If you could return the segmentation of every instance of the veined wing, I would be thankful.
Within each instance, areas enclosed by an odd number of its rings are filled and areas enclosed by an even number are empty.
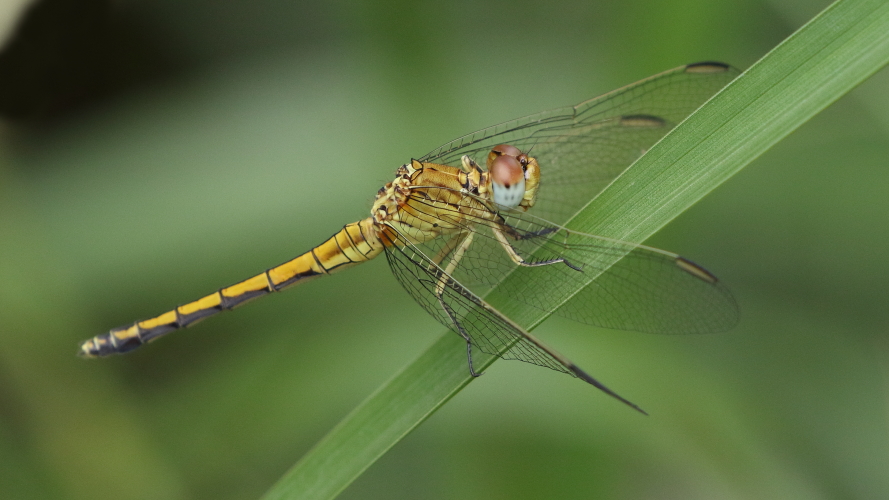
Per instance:
[[[555,370],[581,379],[642,413],[647,414],[644,410],[619,395],[582,370],[565,357],[548,347],[451,277],[419,248],[409,243],[407,239],[393,231],[384,233],[383,238],[387,240],[386,256],[393,273],[408,293],[435,319],[459,335],[468,335],[471,345],[483,352],[503,358],[523,361]]]
[[[461,208],[430,204],[423,193],[412,194],[409,204],[412,216],[425,221],[437,220],[463,230],[450,238],[441,238],[418,245],[420,249],[446,269],[455,257],[460,259],[450,275],[482,297],[491,288],[498,285],[497,292],[528,305],[582,322],[600,327],[656,333],[706,333],[728,330],[738,321],[738,308],[730,291],[705,269],[676,254],[649,247],[572,231],[528,214],[500,207],[493,218],[485,201],[466,195]],[[462,255],[456,256],[457,244],[470,232],[474,238]],[[531,266],[518,265],[511,256],[511,252]]]
[[[490,149],[497,144],[510,144],[537,158],[541,169],[541,187],[533,213],[557,224],[563,224],[616,177],[661,138],[720,89],[737,76],[737,70],[721,63],[698,63],[673,69],[576,105],[551,110],[510,121],[475,132],[445,144],[424,156],[419,160],[459,166],[462,155],[468,155],[482,166]]]

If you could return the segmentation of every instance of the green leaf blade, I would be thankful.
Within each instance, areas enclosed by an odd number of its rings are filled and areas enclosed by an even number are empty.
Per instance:
[[[778,46],[647,153],[573,219],[569,226],[576,230],[631,241],[643,241],[808,120],[889,62],[889,4],[880,0],[843,0],[836,2]],[[333,498],[394,445],[470,382],[461,341],[448,332],[347,416],[267,493],[264,499]],[[504,306],[501,311],[524,326],[538,324],[547,314],[516,306]],[[493,362],[494,357],[486,356],[477,363],[481,371]],[[503,302],[495,291],[489,298],[496,307]]]

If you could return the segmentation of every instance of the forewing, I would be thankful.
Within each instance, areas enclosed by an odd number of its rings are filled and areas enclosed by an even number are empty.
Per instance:
[[[455,236],[438,238],[419,245],[419,249],[446,269],[454,257],[456,247],[468,233],[473,233],[473,241],[451,273],[455,280],[470,287],[478,297],[497,286],[497,292],[541,310],[600,327],[656,333],[706,333],[728,330],[738,321],[738,308],[730,291],[705,269],[675,254],[653,248],[572,231],[525,213],[498,207],[495,214],[483,200],[466,195],[460,207],[450,207],[428,202],[427,194],[435,195],[434,190],[427,189],[425,194],[413,193],[408,204],[415,218],[430,222],[437,220],[458,229]],[[496,238],[495,231],[499,231],[513,251],[530,266],[519,265],[511,258],[507,248]]]
[[[502,214],[510,226],[515,228],[514,237],[508,239],[514,250],[530,263],[553,262],[547,265],[535,267],[518,266],[497,289],[517,300],[583,323],[606,328],[668,334],[709,333],[728,330],[738,322],[738,307],[730,291],[716,277],[700,266],[676,254],[653,248],[576,232],[542,222],[525,214]]]
[[[657,141],[737,75],[737,70],[720,63],[701,63],[673,69],[571,107],[560,108],[517,119],[481,130],[445,144],[422,157],[421,161],[459,166],[461,156],[468,155],[484,166],[486,155],[493,146],[504,143],[513,145],[537,158],[541,169],[541,185],[534,213],[557,224],[563,224]]]

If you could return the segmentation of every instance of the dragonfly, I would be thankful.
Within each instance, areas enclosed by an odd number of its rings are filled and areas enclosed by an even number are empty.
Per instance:
[[[410,296],[434,318],[464,339],[470,375],[479,376],[473,364],[473,350],[531,363],[579,378],[640,412],[644,410],[613,391],[489,304],[483,297],[493,289],[517,303],[599,327],[658,333],[701,333],[728,330],[738,321],[738,308],[730,291],[708,270],[679,255],[642,245],[574,231],[563,225],[607,185],[666,134],[737,75],[736,69],[722,63],[704,62],[675,68],[573,106],[559,108],[499,124],[453,140],[398,168],[393,179],[378,191],[369,217],[346,225],[326,241],[285,263],[152,318],[115,328],[82,343],[78,354],[87,358],[125,353],[207,317],[263,296],[385,255],[393,274]]]

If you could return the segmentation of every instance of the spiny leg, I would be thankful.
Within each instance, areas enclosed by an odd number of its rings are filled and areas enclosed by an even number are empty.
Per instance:
[[[547,235],[558,231],[560,228],[552,227],[548,227],[536,231],[528,232],[524,234],[520,234],[514,230],[509,233],[517,239],[521,240],[534,238]]]
[[[446,287],[451,279],[450,276],[456,268],[462,258],[472,242],[474,233],[470,232],[466,232],[465,237],[457,246],[450,243],[458,240],[459,235],[454,237],[446,246],[447,253],[443,254],[438,254],[443,258],[448,254],[453,252],[453,256],[444,271],[440,273],[436,285],[435,294],[441,306],[458,332],[466,341],[467,349],[467,359],[471,376],[477,377],[481,374],[475,372],[472,361],[472,345],[471,338],[461,325],[455,313],[444,301],[442,297]]]
[[[582,272],[582,268],[575,266],[567,260],[563,258],[552,259],[538,262],[528,262],[521,256],[509,242],[501,229],[491,227],[493,232],[498,241],[507,253],[513,262],[524,267],[536,267],[549,265],[563,263],[575,271]]]
[[[438,253],[431,259],[435,264],[440,266],[444,259],[448,257],[462,242],[461,238],[465,238],[467,233],[464,231],[458,233],[451,237]]]
[[[439,302],[451,321],[457,328],[459,334],[463,337],[466,342],[467,356],[469,370],[472,377],[477,377],[481,375],[474,370],[472,359],[472,344],[471,339],[457,319],[456,315],[450,307],[439,297]]]
[[[464,232],[465,236],[458,246],[454,245],[456,248],[453,252],[453,256],[444,271],[439,277],[436,287],[436,295],[440,301],[447,282],[471,244],[474,237],[474,232]],[[449,241],[447,246],[451,247],[451,241]]]
[[[472,158],[467,155],[463,155],[461,158],[461,168],[464,172],[468,173],[477,172],[481,173],[481,169],[478,165]]]

